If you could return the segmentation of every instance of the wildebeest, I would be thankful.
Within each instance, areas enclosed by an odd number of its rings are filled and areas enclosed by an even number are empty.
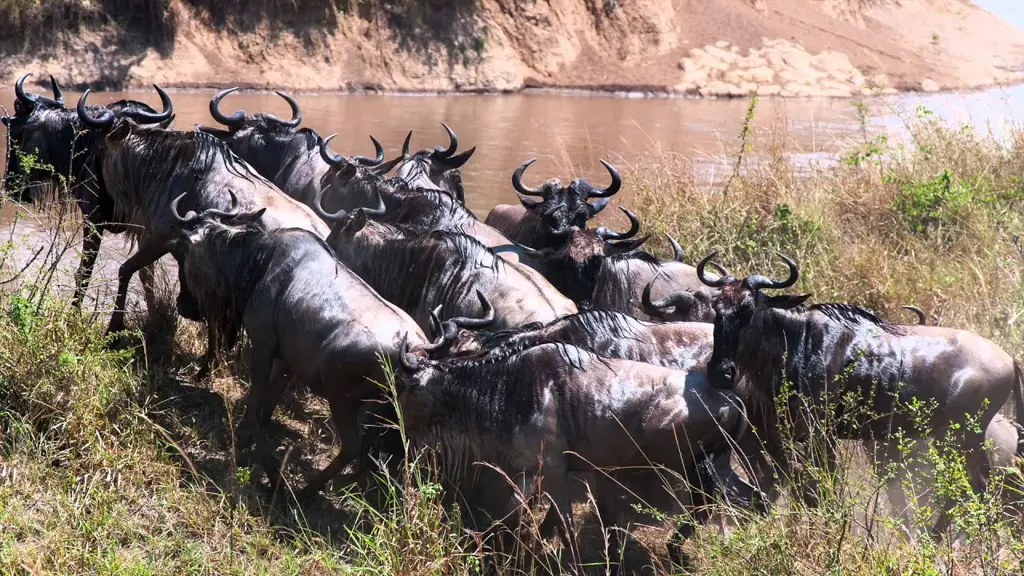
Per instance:
[[[446,149],[439,146],[431,150],[426,148],[411,155],[409,150],[411,131],[403,143],[402,160],[396,171],[396,177],[406,183],[409,187],[434,190],[442,190],[451,194],[464,204],[464,195],[459,169],[468,161],[475,151],[475,147],[456,155],[459,142],[453,130],[442,121],[442,125],[449,137],[449,145]]]
[[[25,74],[15,83],[15,114],[1,118],[7,129],[7,158],[2,187],[18,201],[41,199],[33,192],[37,186],[57,182],[59,194],[67,193],[75,201],[83,216],[82,256],[75,277],[75,290],[72,302],[76,308],[81,307],[101,245],[103,232],[121,233],[126,230],[123,221],[115,218],[114,204],[100,180],[94,150],[98,146],[97,135],[85,131],[75,109],[65,108],[62,92],[56,80],[50,76],[53,98],[26,92],[23,85],[30,74]],[[141,124],[158,124],[165,127],[173,121],[174,115],[168,96],[159,87],[155,87],[165,109],[160,114],[144,103],[132,100],[119,100],[103,106],[89,106],[88,111],[93,114],[106,110]],[[152,302],[152,271],[145,267],[140,274],[148,302]],[[19,152],[33,155],[37,161],[30,170],[22,162]]]
[[[697,277],[695,268],[683,262],[683,251],[671,236],[665,234],[674,251],[674,261],[662,261],[647,252],[635,251],[612,255],[602,259],[597,273],[591,300],[592,309],[620,311],[642,319],[659,320],[712,322],[715,317],[711,304],[717,292],[704,286]]]
[[[239,210],[250,211],[267,208],[260,218],[269,229],[288,227],[304,228],[326,238],[329,228],[311,209],[287,196],[230,151],[223,142],[206,133],[163,130],[140,126],[128,118],[120,118],[105,110],[97,117],[92,116],[86,106],[89,90],[78,101],[77,112],[83,124],[103,135],[96,150],[98,167],[107,191],[114,202],[115,216],[130,227],[125,230],[138,240],[138,249],[119,267],[117,296],[108,331],[117,332],[124,328],[124,312],[129,282],[136,271],[155,262],[167,252],[167,243],[173,238],[176,222],[170,209],[171,201],[184,193],[182,209],[200,212],[207,209],[226,210],[237,199]],[[228,325],[213,331],[213,319],[205,318],[211,325],[211,334],[217,332],[229,339],[238,329]],[[182,286],[179,304],[188,294],[188,286]]]
[[[578,558],[574,545],[570,473],[597,471],[596,476],[611,479],[597,490],[599,513],[606,528],[617,524],[614,493],[616,469],[661,467],[692,481],[697,462],[728,449],[731,435],[739,432],[744,425],[742,411],[731,394],[714,390],[700,372],[675,370],[643,363],[601,358],[568,344],[546,343],[499,358],[430,360],[402,354],[399,395],[408,437],[419,446],[436,447],[444,481],[466,504],[462,508],[470,526],[499,520],[515,527],[520,510],[514,486],[479,463],[494,465],[520,488],[531,486],[533,478],[542,477],[540,489],[548,495],[560,518],[562,538],[573,558]]]
[[[273,487],[279,483],[279,466],[263,431],[291,378],[327,400],[342,444],[342,451],[305,489],[309,494],[316,491],[361,453],[359,414],[365,400],[380,396],[377,382],[384,382],[383,358],[397,361],[402,341],[428,354],[431,347],[412,318],[379,296],[367,284],[338,261],[326,243],[313,232],[295,228],[268,230],[264,216],[267,208],[239,215],[237,209],[227,212],[181,215],[171,210],[180,230],[170,247],[203,313],[226,309],[243,325],[252,344],[252,384],[248,395],[247,422],[254,433],[259,459]]]
[[[907,310],[913,312],[917,316],[918,320],[917,324],[922,326],[927,324],[927,320],[926,313],[920,308],[916,306],[910,305],[901,306],[902,309]]]
[[[521,266],[503,259],[471,236],[440,230],[409,236],[397,232],[390,226],[369,220],[362,209],[335,224],[327,241],[340,260],[388,300],[412,316],[424,330],[430,329],[430,311],[442,305],[442,317],[481,317],[488,301],[493,308],[493,327],[498,330],[537,321],[545,322],[577,311],[573,303],[542,279],[538,280]]]
[[[482,222],[453,195],[444,191],[409,187],[405,182],[397,178],[386,179],[350,162],[344,161],[329,173],[331,190],[341,190],[341,196],[350,200],[352,208],[344,208],[332,213],[315,203],[315,208],[322,219],[331,222],[344,218],[346,213],[357,208],[370,209],[376,220],[399,225],[420,233],[425,233],[437,230],[466,234],[473,237],[508,261],[528,267],[537,281],[542,280],[545,265],[542,259],[510,241],[498,231]],[[322,154],[326,157],[337,156],[328,149],[326,141],[322,146]],[[327,194],[327,188],[320,193]]]
[[[543,273],[551,283],[580,307],[589,307],[596,282],[597,273],[608,256],[633,252],[648,240],[648,236],[636,237],[640,229],[640,223],[636,215],[627,209],[619,207],[630,221],[630,229],[625,232],[616,232],[604,227],[593,229],[571,229],[560,246],[556,248],[547,248],[533,252],[543,263]]]
[[[762,290],[790,288],[800,275],[796,263],[779,254],[789,268],[789,278],[778,282],[763,276],[707,278],[704,271],[714,252],[697,264],[697,275],[706,285],[721,290],[715,300],[714,347],[707,374],[713,386],[733,389],[748,405],[754,427],[766,434],[765,445],[776,462],[785,466],[779,422],[790,421],[797,440],[807,437],[813,429],[823,426],[826,437],[862,440],[878,466],[902,459],[898,443],[892,441],[894,430],[901,430],[904,437],[924,437],[908,406],[917,403],[931,411],[926,421],[932,437],[945,439],[949,432],[965,456],[970,486],[976,493],[986,490],[990,465],[982,448],[984,432],[995,414],[1013,393],[1019,422],[1024,416],[1021,369],[1017,361],[991,341],[969,332],[946,328],[892,325],[858,306],[843,304],[803,305],[809,295],[767,296]],[[889,496],[911,532],[902,485],[898,477],[888,480]],[[794,393],[780,414],[776,399],[786,385]]]
[[[302,114],[297,101],[281,91],[275,92],[288,103],[292,111],[292,119],[284,120],[269,113],[246,114],[242,109],[226,116],[219,108],[221,100],[239,88],[230,88],[216,93],[210,103],[210,112],[213,118],[228,128],[224,129],[197,126],[197,130],[211,134],[227,143],[233,152],[289,196],[311,207],[322,189],[322,182],[331,165],[320,153],[322,137],[310,128],[300,128]],[[383,146],[371,135],[377,157],[352,156],[351,161],[380,173],[390,171],[401,157],[385,164]],[[332,194],[326,194],[324,204],[331,210],[345,206]]]
[[[521,179],[526,169],[535,162],[535,158],[526,162],[515,170],[511,181],[522,206],[502,205],[495,206],[484,221],[500,231],[510,239],[525,246],[536,249],[555,248],[561,245],[573,229],[585,229],[588,221],[599,213],[606,207],[609,200],[621,187],[621,177],[615,168],[606,161],[600,160],[611,176],[611,184],[606,189],[598,189],[582,179],[575,179],[567,186],[562,186],[558,179],[551,179],[536,189],[524,186]],[[541,197],[541,200],[532,200],[529,196]],[[598,199],[590,204],[589,199]]]

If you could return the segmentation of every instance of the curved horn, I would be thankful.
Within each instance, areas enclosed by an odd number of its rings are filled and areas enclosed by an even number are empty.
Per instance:
[[[59,105],[64,106],[65,103],[63,94],[59,85],[55,78],[51,74],[50,78],[51,82],[51,87],[54,101],[58,103]]]
[[[544,197],[545,195],[540,189],[532,188],[528,188],[523,185],[521,180],[522,176],[527,168],[534,163],[538,159],[534,158],[517,167],[512,176],[512,183],[515,190],[521,194],[532,196]]]
[[[319,147],[321,158],[327,163],[334,166],[338,166],[346,163],[346,159],[341,154],[336,154],[329,150],[329,142],[338,135],[335,133],[321,140]]]
[[[332,213],[328,213],[323,207],[322,202],[325,195],[330,189],[330,187],[324,187],[317,195],[312,205],[314,212],[322,219],[330,223],[335,223],[340,221],[346,217],[347,213],[344,209],[340,209],[338,212]]]
[[[447,169],[456,169],[462,167],[472,156],[475,152],[476,146],[459,154],[443,159],[442,165]]]
[[[163,111],[159,113],[152,113],[141,109],[133,110],[131,118],[139,123],[154,124],[166,121],[173,115],[174,111],[173,104],[167,93],[157,85],[153,85],[160,98]]]
[[[383,162],[384,156],[384,149],[381,144],[374,136],[370,135],[370,138],[373,143],[375,149],[376,157],[372,159],[360,155],[352,156],[352,160],[363,166],[370,167],[378,166]]]
[[[170,206],[172,216],[176,222],[183,226],[188,225],[198,220],[198,215],[194,211],[190,211],[184,216],[180,215],[179,207],[181,200],[185,198],[187,194],[187,190],[175,198],[172,202]]]
[[[419,359],[410,352],[410,346],[408,340],[408,332],[403,337],[400,347],[400,352],[399,357],[402,368],[410,372],[415,372],[419,370]]]
[[[712,280],[707,277],[705,273],[705,269],[707,265],[718,253],[718,251],[714,251],[703,258],[697,265],[696,272],[699,280],[704,284],[710,287],[717,288],[723,287],[725,283],[726,275],[723,275],[716,280]]]
[[[620,206],[620,210],[629,218],[631,225],[629,231],[618,233],[604,227],[598,228],[595,232],[602,240],[609,241],[629,239],[637,235],[640,229],[640,221],[634,213],[625,208]]]
[[[612,180],[609,186],[602,190],[597,189],[590,185],[591,190],[587,193],[588,198],[607,198],[618,192],[621,186],[621,177],[615,168],[610,164],[604,160],[600,160],[601,164],[606,168],[610,175]]]
[[[673,260],[677,262],[684,263],[684,251],[678,243],[672,236],[667,233],[665,233],[666,238],[673,250]]]
[[[369,217],[380,218],[386,215],[387,209],[379,190],[374,187],[374,194],[377,199],[377,206],[374,208],[362,207],[361,210]]]
[[[207,209],[202,212],[202,216],[209,217],[232,218],[237,216],[241,213],[238,204],[238,200],[237,196],[232,189],[228,188],[227,191],[231,201],[231,207],[226,211],[215,209]]]
[[[288,104],[291,110],[292,117],[291,120],[286,121],[279,118],[274,115],[267,113],[265,116],[288,127],[293,128],[298,127],[301,123],[303,118],[300,107],[294,99],[288,95],[280,91],[275,91],[275,93],[285,100]]]
[[[926,313],[920,308],[916,306],[910,305],[905,305],[900,308],[910,311],[914,313],[918,316],[918,325],[926,325],[927,321]]]
[[[490,324],[494,320],[495,314],[493,307],[486,297],[480,290],[475,290],[477,297],[483,309],[483,316],[479,318],[459,317],[451,318],[447,321],[461,328],[479,328]]]
[[[411,137],[414,131],[410,130],[407,135],[403,143],[402,150],[402,155],[403,159],[407,159],[410,154]]]
[[[382,176],[390,172],[393,168],[406,159],[404,156],[396,156],[398,157],[373,167],[370,171],[374,174]]]
[[[446,149],[440,147],[436,147],[432,155],[442,159],[446,159],[452,156],[457,151],[458,145],[458,139],[453,130],[443,122],[441,124],[447,133],[450,141],[448,148]]]
[[[29,94],[24,91],[24,83],[27,78],[31,76],[31,73],[27,73],[17,80],[15,86],[15,91],[17,98],[29,107],[34,107],[38,101],[38,97],[34,95]]]
[[[429,311],[431,329],[433,330],[435,326],[440,334],[437,339],[429,344],[423,345],[419,348],[423,351],[428,353],[436,351],[445,345],[446,339],[444,328],[435,310]]]
[[[229,116],[225,116],[219,109],[220,101],[226,96],[238,90],[238,87],[234,87],[219,92],[215,94],[210,103],[209,108],[211,116],[219,123],[231,127],[237,126],[241,124],[245,121],[245,112],[242,110],[238,110]]]
[[[86,89],[80,98],[76,106],[77,113],[82,123],[91,128],[104,129],[109,128],[113,123],[115,119],[115,114],[111,111],[107,109],[102,110],[98,119],[90,116],[86,108],[86,104],[87,98],[92,89]]]
[[[770,289],[782,289],[791,287],[795,284],[799,276],[799,270],[797,264],[791,259],[780,253],[775,254],[784,261],[789,269],[789,275],[787,279],[782,281],[776,281],[760,275],[757,275],[747,278],[746,282],[751,290]]]
[[[691,293],[684,291],[677,292],[669,295],[656,301],[651,301],[651,288],[653,284],[658,278],[658,274],[645,285],[641,299],[645,311],[653,316],[661,316],[664,308],[685,306],[687,309],[693,305],[695,298]]]

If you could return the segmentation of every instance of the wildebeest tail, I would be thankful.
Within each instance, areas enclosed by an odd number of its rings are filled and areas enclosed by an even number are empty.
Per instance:
[[[1014,359],[1015,381],[1013,392],[1016,412],[1016,428],[1018,432],[1017,453],[1017,457],[1024,457],[1024,427],[1024,397],[1024,376],[1020,363]]]

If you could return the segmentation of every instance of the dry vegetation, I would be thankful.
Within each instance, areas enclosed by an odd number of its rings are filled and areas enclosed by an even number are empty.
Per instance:
[[[232,443],[246,372],[191,384],[192,366],[202,351],[202,333],[192,324],[175,322],[171,309],[156,309],[129,349],[112,351],[101,332],[104,323],[80,319],[63,301],[48,297],[42,277],[0,298],[0,573],[197,574],[473,574],[481,568],[478,543],[445,514],[438,489],[422,459],[402,463],[403,481],[383,479],[371,490],[335,491],[312,502],[294,503],[286,493],[267,494]],[[974,329],[1024,359],[1022,271],[1024,264],[1011,236],[1024,228],[1024,142],[1016,133],[1004,144],[972,131],[943,125],[923,110],[910,124],[915,140],[903,147],[869,137],[831,164],[799,177],[779,150],[783,131],[744,136],[762,161],[733,178],[727,193],[700,189],[685,162],[666,155],[630,170],[630,180],[638,185],[644,223],[673,233],[695,259],[710,249],[724,250],[720,260],[737,273],[770,271],[775,250],[794,256],[802,266],[800,289],[814,292],[816,301],[857,301],[897,319],[900,304],[917,303],[944,325]],[[765,517],[751,518],[735,510],[720,510],[738,526],[724,537],[715,525],[705,526],[687,547],[695,574],[1024,574],[1024,541],[1019,536],[1020,520],[1003,514],[1004,481],[996,479],[993,495],[977,499],[965,493],[958,459],[937,451],[931,455],[939,472],[929,482],[956,497],[955,521],[970,537],[969,544],[953,549],[945,539],[906,544],[877,503],[884,493],[851,447],[817,509],[807,509],[787,497]],[[301,396],[278,411],[277,441],[307,455],[288,459],[293,480],[331,451],[332,438],[320,405]],[[655,564],[660,572],[683,572],[665,564],[662,532],[645,531],[625,556],[632,567]],[[529,551],[523,537],[524,573],[558,572],[554,542]],[[599,558],[603,539],[591,520],[584,539],[587,556]],[[516,573],[499,560],[499,573]],[[588,571],[605,574],[605,566],[593,565]]]

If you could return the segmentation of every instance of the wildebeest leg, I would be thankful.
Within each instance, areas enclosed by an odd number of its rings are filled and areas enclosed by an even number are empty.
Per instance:
[[[560,535],[573,567],[579,564],[580,556],[577,544],[574,526],[571,494],[569,488],[571,479],[569,474],[566,470],[548,464],[544,472],[544,477],[550,480],[543,482],[552,504],[556,508],[561,521],[558,526]]]
[[[145,266],[139,270],[139,278],[143,288],[143,293],[147,306],[147,311],[152,313],[155,308],[156,302],[155,279],[155,263],[148,266]]]
[[[961,431],[962,437],[958,446],[965,458],[965,465],[969,483],[973,493],[979,495],[987,491],[991,467],[991,463],[984,448],[984,434],[967,429],[970,426],[962,426]],[[940,513],[939,518],[932,530],[932,534],[936,535],[946,531],[949,524],[949,511],[950,503],[943,501],[939,507]],[[967,536],[962,530],[955,538],[955,544],[960,542]],[[936,438],[946,438],[944,430],[936,433]]]
[[[338,455],[302,489],[300,495],[306,497],[311,496],[322,490],[330,480],[334,477],[347,465],[360,455],[360,430],[358,422],[360,403],[352,398],[335,393],[329,397],[329,403],[336,430],[340,437],[342,446]]]
[[[220,358],[223,353],[232,349],[237,341],[240,329],[235,321],[223,320],[210,320],[207,327],[208,343],[207,350],[200,362],[200,369],[196,376],[198,380],[204,379],[210,372],[215,362]]]
[[[254,349],[252,367],[252,383],[248,398],[248,403],[246,413],[246,423],[255,437],[256,447],[260,462],[270,482],[271,487],[276,489],[280,481],[280,464],[273,454],[261,420],[261,415],[266,412],[266,399],[272,396],[271,388],[275,385],[272,381],[274,374],[274,362],[277,355],[277,346],[276,342],[271,345],[264,345]]]
[[[87,219],[83,236],[82,254],[80,264],[75,275],[75,282],[76,286],[72,302],[74,308],[80,310],[89,284],[102,242],[102,232]]]
[[[128,290],[130,281],[133,275],[142,268],[153,264],[167,252],[165,245],[161,243],[147,240],[140,243],[139,249],[120,266],[118,276],[119,280],[117,297],[115,301],[114,310],[106,333],[110,334],[124,330],[124,316]]]
[[[891,512],[900,520],[906,537],[912,541],[916,540],[919,534],[919,528],[913,517],[913,510],[908,500],[905,488],[904,481],[907,477],[906,460],[897,442],[871,439],[865,439],[863,444],[867,453],[871,459],[874,472],[879,479],[884,479]],[[920,451],[918,443],[909,456],[916,458]]]

